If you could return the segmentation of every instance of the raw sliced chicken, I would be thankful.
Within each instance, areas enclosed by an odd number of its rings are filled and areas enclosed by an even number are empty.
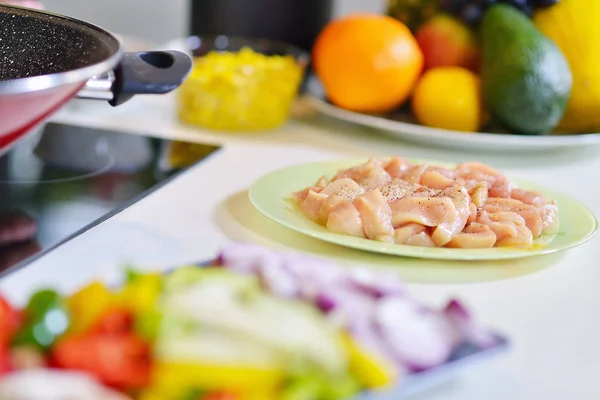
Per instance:
[[[318,217],[314,220],[322,224],[326,224],[330,213],[340,206],[347,203],[351,203],[355,198],[364,193],[364,189],[351,179],[347,178],[342,178],[331,183],[318,193],[321,195],[325,195],[329,196],[322,203]]]
[[[372,190],[390,182],[392,179],[379,160],[370,160],[366,163],[339,173],[333,178],[334,181],[343,178],[349,178],[353,180],[363,187],[365,191]]]
[[[324,187],[320,192],[321,193],[330,196],[334,195],[338,195],[352,201],[358,196],[364,193],[365,189],[355,181],[349,178],[342,178],[333,181]]]
[[[300,208],[304,215],[314,221],[318,220],[320,215],[322,206],[324,202],[328,196],[316,192],[310,189],[304,200],[299,203]]]
[[[322,202],[319,214],[315,221],[319,223],[324,225],[328,220],[330,214],[336,209],[343,205],[352,202],[341,196],[337,195],[333,195],[328,197]]]
[[[359,237],[365,237],[361,215],[353,203],[347,203],[338,207],[330,213],[326,223],[326,227],[333,232]]]
[[[420,185],[415,185],[415,189],[413,195],[419,197],[425,198],[438,196],[441,192],[441,190],[435,189],[430,188],[419,184]]]
[[[317,193],[319,193],[323,188],[321,187],[311,186],[301,191],[297,192],[294,193],[293,196],[296,200],[298,203],[302,203],[308,196],[311,191]]]
[[[438,246],[444,246],[450,242],[454,236],[463,230],[471,213],[469,208],[470,198],[466,188],[461,186],[451,186],[440,193],[440,197],[448,198],[451,200],[454,207],[453,218],[440,224],[432,230],[431,240]]]
[[[469,209],[470,213],[469,217],[467,221],[467,225],[469,225],[474,222],[476,222],[479,209],[478,208],[472,201],[469,205]]]
[[[472,202],[477,208],[482,207],[486,204],[488,197],[488,186],[487,182],[479,182],[473,187],[469,190],[469,194]]]
[[[395,243],[400,244],[405,244],[406,240],[412,236],[427,231],[427,227],[416,223],[410,223],[395,229],[394,235]]]
[[[492,183],[489,188],[489,196],[499,198],[509,198],[511,194],[514,185],[506,178],[499,178]]]
[[[417,234],[416,234],[408,238],[404,244],[407,245],[413,246],[428,247],[437,247],[431,238],[431,236],[426,232],[422,232]]]
[[[360,196],[353,202],[358,211],[363,222],[363,226],[364,232],[369,239],[386,242],[393,242],[394,230],[392,224],[392,211],[389,205],[379,189],[375,189]]]
[[[315,184],[314,186],[318,188],[323,188],[328,185],[328,180],[326,176],[321,176]]]
[[[544,231],[549,228],[553,226],[557,223],[558,215],[558,208],[556,204],[552,203],[553,204],[547,204],[542,207],[542,219],[543,223]]]
[[[536,238],[540,236],[544,229],[542,217],[543,217],[542,210],[541,208],[534,206],[525,204],[517,200],[511,199],[502,199],[495,198],[489,199],[483,209],[491,213],[504,212],[513,212],[519,214],[524,220],[527,227],[531,232],[534,238]],[[514,202],[519,202],[515,204],[510,204]]]
[[[404,180],[410,184],[420,184],[422,176],[427,170],[427,165],[421,164],[423,165],[416,165],[410,167],[398,177]]]
[[[450,178],[435,170],[427,170],[422,174],[420,182],[421,184],[430,188],[441,190],[445,189],[450,186],[454,185],[454,179]]]
[[[514,246],[518,247],[527,246],[531,246],[533,243],[533,236],[531,232],[524,223],[515,223],[516,231],[516,235],[512,237],[506,237],[502,239],[497,241],[497,246],[501,247],[504,246]]]
[[[457,217],[455,207],[451,199],[447,197],[422,197],[416,194],[402,198],[389,204],[392,212],[392,223],[394,227],[399,227],[411,223],[416,223],[425,226],[434,227],[446,222],[450,222]]]
[[[490,198],[487,202],[490,207],[495,206],[499,208],[503,207],[519,214],[525,219],[526,223],[533,234],[536,237],[555,224],[557,219],[558,208],[555,203],[544,204],[542,207],[524,203],[518,199]]]
[[[515,212],[509,211],[503,211],[492,213],[481,209],[477,222],[490,226],[490,228],[496,235],[497,239],[496,246],[521,245],[531,245],[533,242],[533,236],[531,232],[527,227],[524,218]]]
[[[477,162],[466,162],[457,165],[456,168],[459,177],[465,181],[465,186],[470,190],[479,184],[483,182],[487,183],[490,196],[506,197],[510,196],[510,190],[512,187],[512,183],[503,175],[497,170],[487,165]]]
[[[403,173],[405,171],[413,165],[407,161],[407,160],[401,157],[392,157],[388,162],[384,164],[384,168],[389,175],[393,178],[399,178]]]
[[[484,210],[479,210],[476,222],[484,225],[488,225],[495,234],[498,241],[506,237],[513,237],[517,235],[516,227],[514,222],[522,218],[515,213],[497,213],[490,215],[490,213]]]
[[[392,182],[383,186],[379,188],[388,203],[398,200],[410,194],[414,193],[414,188],[408,187],[404,185],[399,185],[393,181]]]
[[[459,172],[455,169],[451,169],[443,167],[437,166],[433,166],[429,165],[427,168],[428,171],[435,171],[448,178],[455,180],[459,177]]]
[[[421,185],[417,184],[418,185],[408,183],[408,182],[400,178],[394,178],[391,183],[398,186],[403,190],[407,191],[407,193],[412,193],[422,188],[425,188]]]
[[[490,167],[480,163],[465,163],[457,165],[458,177],[465,182],[464,185],[470,190],[478,184],[484,182],[488,184],[489,191],[489,195],[493,197],[509,197],[513,186],[510,181],[496,170]]]
[[[466,162],[456,165],[455,169],[460,176],[476,173],[476,174],[485,175],[493,177],[504,177],[504,175],[497,170],[490,166],[479,162]]]
[[[388,160],[372,159],[363,164],[339,171],[331,181],[321,177],[315,185],[294,194],[303,214],[337,233],[406,245],[463,248],[488,248],[496,246],[528,246],[558,222],[558,208],[554,202],[548,203],[542,194],[518,188],[506,177],[493,167],[477,162],[464,162],[452,168],[423,164],[413,164],[401,157],[394,157]]]
[[[447,245],[447,247],[454,248],[466,248],[470,249],[479,248],[491,248],[495,245],[497,238],[495,233],[491,230],[490,226],[474,222],[469,225],[460,233],[454,236],[451,241]]]
[[[395,244],[400,244],[416,246],[431,247],[435,247],[435,244],[431,238],[427,227],[417,224],[408,224],[395,230],[394,238]]]
[[[512,192],[510,197],[513,199],[518,200],[526,204],[532,205],[540,207],[546,205],[546,200],[544,196],[540,193],[533,191],[527,191],[523,189],[519,188],[513,188]]]
[[[524,203],[518,200],[509,198],[491,197],[489,197],[486,202],[486,205],[497,205],[511,207],[518,207],[524,205]]]

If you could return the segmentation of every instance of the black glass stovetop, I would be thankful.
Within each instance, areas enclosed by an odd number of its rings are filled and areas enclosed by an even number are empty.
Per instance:
[[[26,265],[39,256],[119,212],[163,185],[190,166],[198,163],[220,148],[214,146],[166,140],[139,135],[50,123],[40,131],[20,143],[8,153],[0,157],[0,276]]]

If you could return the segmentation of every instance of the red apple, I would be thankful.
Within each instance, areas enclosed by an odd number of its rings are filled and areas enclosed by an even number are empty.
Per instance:
[[[443,14],[437,14],[418,29],[415,35],[418,43],[424,55],[424,70],[437,67],[448,66],[457,66],[477,71],[479,62],[479,54],[475,35],[469,28],[458,20],[450,16]]]

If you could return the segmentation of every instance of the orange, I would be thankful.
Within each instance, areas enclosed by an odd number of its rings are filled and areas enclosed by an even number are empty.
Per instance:
[[[313,49],[313,68],[323,84],[329,100],[339,107],[353,111],[369,113],[384,113],[392,110],[403,104],[409,96],[423,68],[423,55],[414,37],[407,26],[395,19],[387,16],[375,14],[356,14],[330,22],[318,36]]]
[[[480,78],[470,70],[459,67],[436,67],[425,73],[415,87],[412,102],[413,114],[421,124],[431,127],[458,131],[475,132],[479,130],[483,121],[484,114],[480,90]]]

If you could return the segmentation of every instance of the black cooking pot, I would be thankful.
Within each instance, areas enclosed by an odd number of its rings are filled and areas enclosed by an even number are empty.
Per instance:
[[[178,87],[191,70],[192,61],[186,54],[175,51],[158,51],[134,53],[123,53],[121,42],[106,30],[82,21],[52,13],[13,6],[0,5],[0,155],[33,127],[48,117],[73,97],[105,100],[114,106],[120,105],[136,94],[165,94]]]
[[[270,39],[287,42],[305,50],[310,51],[317,36],[333,16],[333,0],[191,0],[190,19],[190,33],[195,36],[214,35],[228,35]]]

